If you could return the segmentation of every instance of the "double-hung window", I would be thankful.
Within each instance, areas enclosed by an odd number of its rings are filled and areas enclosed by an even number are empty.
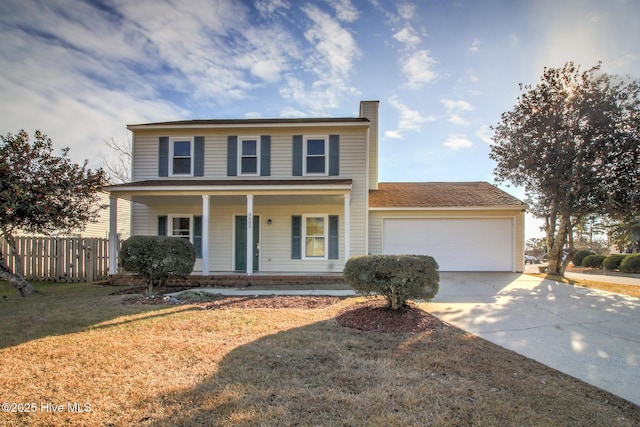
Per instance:
[[[303,228],[305,247],[305,258],[325,258],[326,254],[327,226],[326,216],[304,216]]]
[[[304,168],[305,166],[304,175],[327,175],[328,165],[328,145],[326,136],[309,136],[304,138]]]
[[[167,236],[185,239],[193,244],[195,249],[196,258],[202,258],[202,243],[203,239],[202,230],[202,216],[198,215],[192,215],[177,214],[173,215],[162,215],[158,216],[158,236]]]
[[[260,169],[259,154],[260,152],[260,139],[257,137],[239,137],[238,152],[238,168],[240,172],[240,175],[260,175]]]
[[[176,176],[192,176],[193,172],[194,150],[192,138],[170,138],[170,163],[169,161],[170,168],[169,175]]]
[[[191,242],[192,236],[192,216],[171,216],[169,224],[169,236],[183,238]]]

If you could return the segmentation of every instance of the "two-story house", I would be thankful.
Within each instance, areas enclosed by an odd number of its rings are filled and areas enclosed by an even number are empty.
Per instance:
[[[245,274],[340,273],[348,257],[367,254],[421,253],[435,256],[442,270],[495,271],[523,271],[525,204],[488,183],[378,183],[378,101],[362,101],[358,118],[338,118],[197,120],[128,125],[133,135],[133,182],[110,186],[111,236],[117,235],[117,199],[132,200],[131,235],[165,235],[189,239],[196,247],[197,259],[193,274],[205,276],[233,272]],[[110,260],[111,274],[116,272],[115,243]]]

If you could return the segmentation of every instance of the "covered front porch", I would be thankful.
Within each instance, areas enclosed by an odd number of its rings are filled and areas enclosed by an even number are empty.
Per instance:
[[[306,179],[302,180],[221,180],[214,181],[190,180],[154,180],[111,186],[104,189],[110,193],[110,257],[109,270],[111,275],[117,274],[117,212],[118,198],[133,201],[131,227],[133,235],[166,235],[189,239],[196,246],[197,259],[192,276],[201,276],[203,280],[218,280],[224,276],[288,276],[316,274],[340,273],[351,252],[351,179]]]

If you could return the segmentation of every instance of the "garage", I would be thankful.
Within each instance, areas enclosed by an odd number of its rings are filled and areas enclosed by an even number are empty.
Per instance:
[[[512,218],[383,218],[382,229],[382,254],[421,254],[433,256],[438,263],[441,271],[515,271],[514,224]]]

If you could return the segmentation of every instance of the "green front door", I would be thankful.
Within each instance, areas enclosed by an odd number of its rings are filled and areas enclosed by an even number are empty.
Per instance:
[[[246,271],[247,263],[247,216],[235,216],[235,271]],[[253,219],[253,271],[259,271],[259,216],[254,216]]]

